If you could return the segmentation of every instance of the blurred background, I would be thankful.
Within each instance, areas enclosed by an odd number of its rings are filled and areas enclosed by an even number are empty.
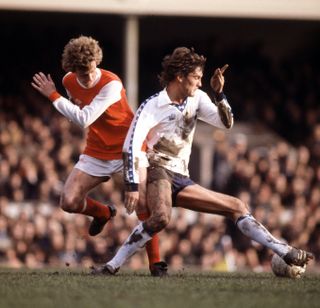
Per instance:
[[[160,72],[162,58],[178,46],[194,47],[197,52],[208,57],[202,88],[210,93],[209,80],[214,69],[227,63],[225,92],[232,107],[236,124],[232,131],[227,133],[199,123],[196,134],[190,168],[192,178],[206,187],[239,197],[248,203],[254,216],[276,236],[285,240],[292,245],[312,251],[317,257],[310,265],[310,270],[319,270],[320,253],[320,4],[317,0],[299,1],[212,0],[184,1],[114,0],[78,1],[66,0],[62,3],[47,1],[0,0],[1,69],[0,74],[0,266],[19,268],[65,267],[86,267],[109,260],[137,223],[136,217],[125,213],[121,194],[110,181],[90,193],[93,197],[104,202],[115,202],[119,213],[98,237],[88,237],[89,217],[64,213],[58,206],[60,192],[64,182],[82,150],[85,132],[68,121],[53,108],[49,101],[40,96],[30,85],[33,74],[40,71],[51,74],[60,92],[65,93],[60,81],[64,73],[61,68],[62,49],[69,40],[82,34],[94,37],[99,41],[104,53],[102,67],[118,74],[124,82],[130,103],[134,109],[145,99],[160,89],[157,76]],[[160,233],[161,255],[172,269],[179,270],[189,267],[220,271],[270,271],[271,252],[243,237],[233,224],[221,217],[196,213],[175,208],[169,228]],[[148,268],[144,249],[132,258],[128,266],[133,269]]]

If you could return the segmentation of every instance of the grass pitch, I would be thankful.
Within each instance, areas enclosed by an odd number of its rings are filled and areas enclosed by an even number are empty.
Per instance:
[[[146,271],[136,272],[122,270],[117,276],[91,276],[88,271],[66,270],[16,270],[0,269],[0,307],[16,308],[29,307],[79,308],[86,307],[90,308],[101,307],[124,307],[154,308],[163,307],[167,308],[234,307],[254,308],[267,307],[300,307],[320,307],[320,276],[308,274],[301,279],[296,280],[275,277],[270,273],[236,273],[186,272],[173,273],[165,278],[152,278]]]

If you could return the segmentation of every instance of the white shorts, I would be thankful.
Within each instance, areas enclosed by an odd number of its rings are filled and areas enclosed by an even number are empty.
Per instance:
[[[109,178],[112,174],[120,172],[123,170],[123,161],[122,159],[112,160],[100,160],[84,154],[80,155],[79,160],[74,167],[75,168],[80,170],[90,175],[94,176],[103,177],[108,176]]]

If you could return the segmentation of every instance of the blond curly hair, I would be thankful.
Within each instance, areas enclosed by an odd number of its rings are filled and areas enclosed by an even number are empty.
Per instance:
[[[101,47],[99,46],[99,42],[91,37],[83,36],[79,36],[81,37],[71,39],[64,48],[62,56],[62,68],[67,72],[74,72],[77,70],[82,70],[84,71],[89,69],[92,61],[95,61],[97,66],[101,63],[103,55]]]

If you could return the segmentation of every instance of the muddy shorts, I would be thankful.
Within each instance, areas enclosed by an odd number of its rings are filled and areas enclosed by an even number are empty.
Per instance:
[[[194,185],[195,183],[188,177],[171,171],[159,166],[153,165],[152,165],[148,167],[147,172],[147,183],[151,183],[157,180],[164,179],[170,182],[171,183],[172,199],[172,206],[176,206],[176,200],[178,193],[186,187],[190,185]]]

